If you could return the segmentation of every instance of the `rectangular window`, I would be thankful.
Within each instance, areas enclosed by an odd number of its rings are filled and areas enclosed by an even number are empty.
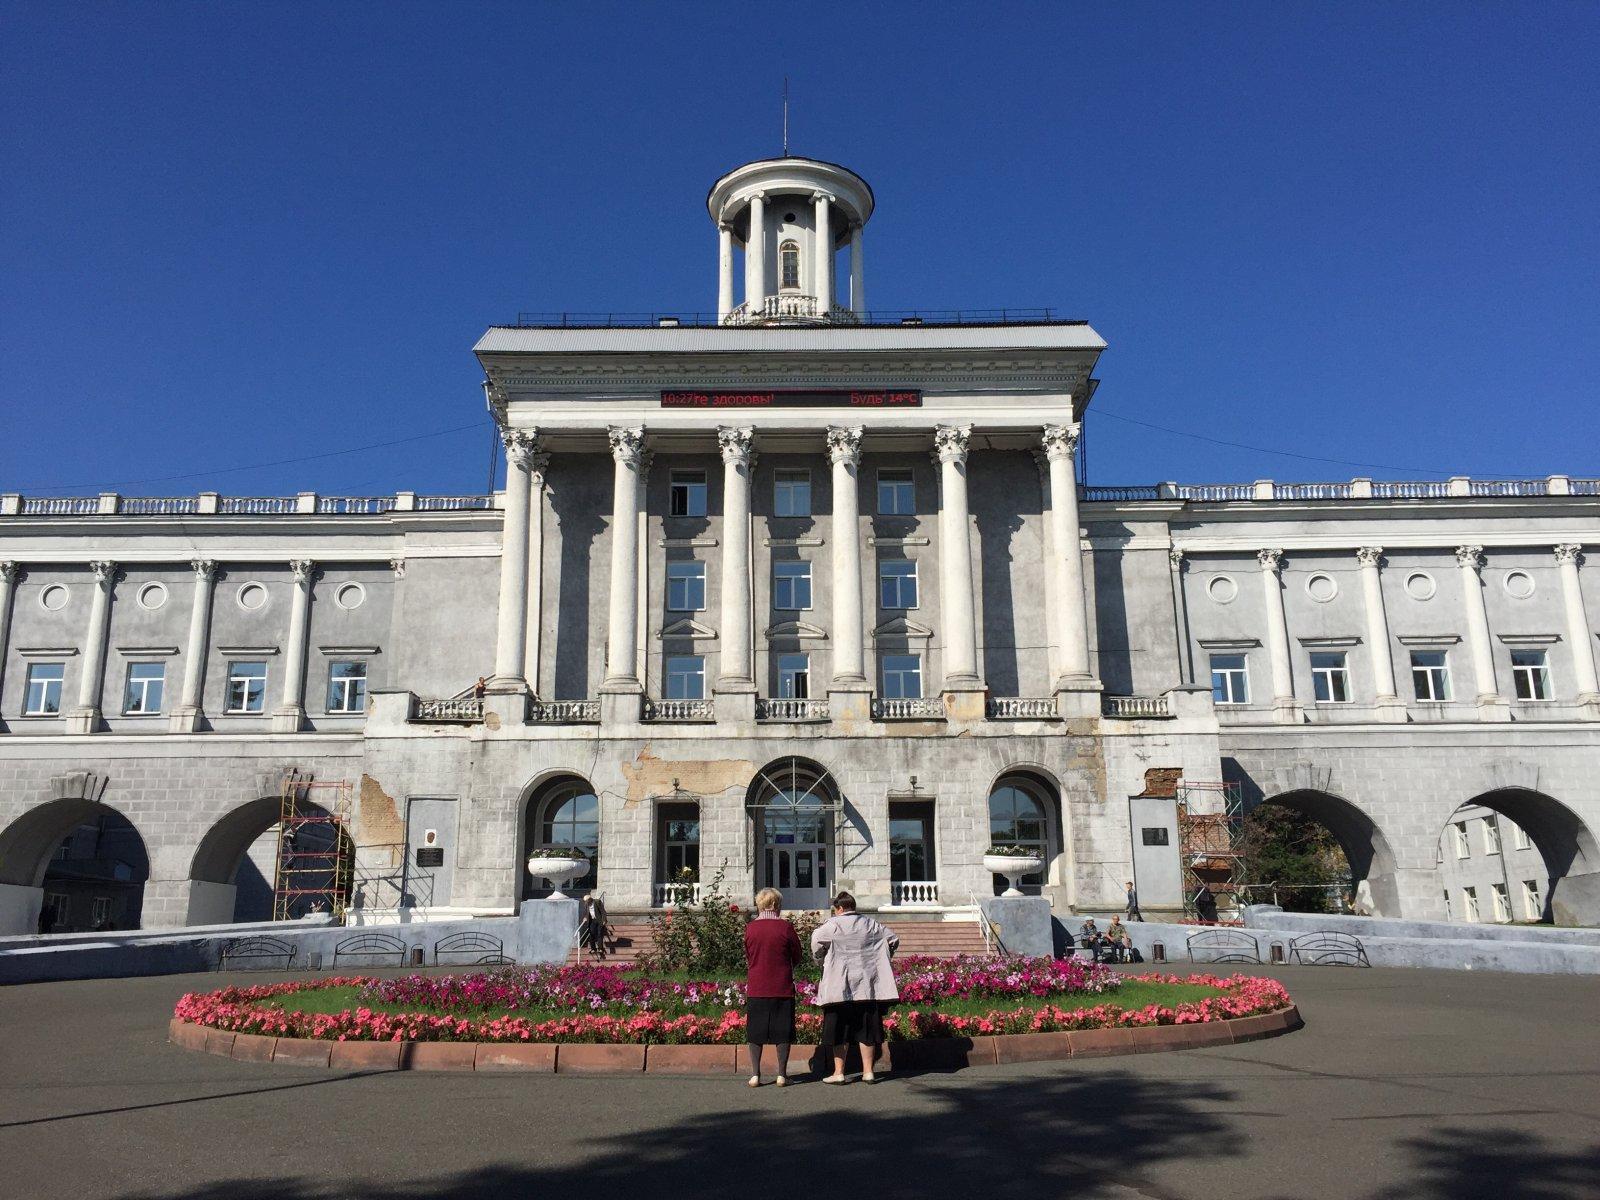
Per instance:
[[[1349,678],[1345,652],[1314,652],[1311,656],[1314,696],[1318,703],[1347,703],[1350,697]]]
[[[1510,822],[1512,828],[1514,848],[1518,850],[1527,850],[1531,848],[1531,843],[1526,830],[1514,822]]]
[[[1452,920],[1452,907],[1450,897],[1450,893],[1448,889],[1444,889],[1443,893],[1444,909],[1446,921]]]
[[[327,711],[331,714],[358,714],[364,712],[367,686],[367,665],[365,661],[336,661],[331,664],[330,669]]]
[[[1522,880],[1521,886],[1524,909],[1526,919],[1536,921],[1542,919],[1543,913],[1539,887],[1535,879]]]
[[[1243,705],[1249,703],[1249,694],[1246,656],[1242,654],[1214,654],[1210,656],[1214,703],[1219,704]]]
[[[1503,923],[1513,920],[1507,889],[1505,883],[1493,883],[1491,887],[1495,921]]]
[[[880,469],[877,473],[878,497],[878,514],[902,516],[915,515],[914,475],[910,469]]]
[[[809,656],[803,653],[781,654],[778,659],[778,697],[782,699],[809,699]]]
[[[788,561],[773,563],[773,603],[776,609],[805,610],[812,608],[812,586],[811,563],[807,561]]]
[[[889,830],[891,881],[897,883],[931,881],[934,877],[931,822],[921,805],[894,805],[890,809]]]
[[[1499,854],[1502,848],[1501,836],[1497,821],[1494,816],[1489,816],[1482,819],[1482,836],[1485,853],[1490,855]]]
[[[1466,822],[1455,822],[1453,826],[1455,841],[1456,855],[1457,859],[1465,859],[1470,857],[1470,844],[1467,833]]]
[[[698,561],[679,561],[667,563],[667,608],[672,611],[701,611],[705,609],[706,583],[706,563]]]
[[[111,919],[111,897],[98,896],[93,898],[92,904],[91,919],[93,928],[97,930],[109,928]]]
[[[1527,701],[1546,701],[1552,698],[1546,654],[1544,650],[1514,650],[1511,653],[1513,675],[1517,699]]]
[[[669,515],[676,517],[704,517],[707,511],[707,496],[706,473],[702,471],[672,471],[670,480]]]
[[[61,698],[64,675],[64,663],[34,663],[29,666],[26,679],[25,715],[59,715],[61,708]]]
[[[774,477],[774,515],[778,517],[807,517],[811,515],[811,482],[809,470],[785,470],[776,470]]]
[[[704,700],[704,660],[702,656],[672,656],[665,659],[665,698],[677,700]]]
[[[128,715],[154,715],[160,713],[162,707],[165,663],[137,663],[129,663],[126,683],[123,712]]]
[[[70,921],[70,899],[67,893],[47,893],[43,904],[41,924],[47,930],[56,930],[65,926]]]
[[[882,697],[890,699],[910,699],[922,697],[921,665],[919,655],[885,655],[882,661]]]
[[[1445,702],[1451,700],[1451,692],[1446,651],[1413,651],[1410,656],[1415,695],[1418,702]]]
[[[917,565],[914,560],[896,559],[886,559],[879,562],[880,592],[880,606],[884,609],[911,609],[917,607]]]
[[[1464,907],[1464,919],[1470,922],[1477,922],[1481,920],[1476,889],[1472,887],[1464,887],[1463,891]]]
[[[225,711],[235,714],[263,713],[267,671],[267,664],[263,662],[229,662]]]

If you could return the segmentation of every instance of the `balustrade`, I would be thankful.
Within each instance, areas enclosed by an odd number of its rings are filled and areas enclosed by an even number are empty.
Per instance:
[[[1109,717],[1127,719],[1169,719],[1172,715],[1167,697],[1117,696],[1105,696],[1104,714]]]
[[[910,720],[943,719],[945,714],[942,698],[873,698],[870,713],[875,720]]]
[[[598,700],[554,700],[531,702],[529,708],[529,722],[541,724],[594,724],[600,721],[600,706]]]
[[[1058,714],[1056,700],[1052,697],[990,697],[986,704],[988,718],[1005,720],[1020,719],[1055,719]]]
[[[670,908],[698,904],[701,899],[701,884],[697,883],[688,884],[682,883],[655,883],[653,893],[653,907]]]
[[[898,907],[924,905],[940,905],[938,882],[933,880],[891,882],[891,904]]]
[[[645,700],[643,716],[645,721],[667,723],[712,721],[715,717],[713,703],[708,700]]]
[[[436,698],[414,697],[409,720],[419,723],[458,724],[474,724],[483,722],[483,699],[476,697],[454,698]]]
[[[761,721],[794,722],[827,721],[830,715],[829,702],[825,699],[787,699],[757,698],[756,703],[756,719]]]

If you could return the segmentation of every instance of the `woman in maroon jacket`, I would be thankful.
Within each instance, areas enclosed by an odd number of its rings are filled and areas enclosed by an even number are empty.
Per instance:
[[[747,1086],[760,1087],[763,1050],[768,1043],[776,1046],[776,1086],[786,1086],[788,1058],[794,1032],[794,969],[801,961],[803,949],[793,925],[781,916],[782,893],[767,887],[756,894],[756,915],[746,927],[744,936],[747,962],[747,1052],[752,1073]]]

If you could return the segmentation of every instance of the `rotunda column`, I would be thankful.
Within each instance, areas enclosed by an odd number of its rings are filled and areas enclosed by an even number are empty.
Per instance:
[[[850,228],[850,306],[852,311],[859,315],[866,313],[864,275],[864,254],[863,250],[864,224],[855,221]]]
[[[719,256],[718,322],[726,320],[734,305],[733,299],[734,289],[732,231],[727,224],[718,222]]]
[[[831,229],[831,203],[834,197],[827,192],[818,191],[813,193],[815,217],[815,265],[813,278],[819,316],[826,317],[833,305],[834,289],[833,245]]]
[[[756,192],[749,199],[749,218],[745,262],[745,312],[751,316],[757,315],[766,296],[766,257],[765,192]]]

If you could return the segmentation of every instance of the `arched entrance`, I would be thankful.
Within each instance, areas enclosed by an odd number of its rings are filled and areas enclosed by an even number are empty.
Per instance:
[[[354,851],[348,835],[331,821],[327,810],[306,800],[298,801],[296,811],[304,820],[293,822],[291,835],[282,838],[283,799],[275,794],[247,802],[225,814],[203,835],[190,864],[189,926],[299,918],[314,910],[329,910],[348,900]],[[282,904],[275,905],[275,888],[282,872]]]
[[[536,880],[525,870],[526,859],[537,849],[580,849],[588,859],[589,871],[562,889],[581,893],[597,889],[600,851],[600,809],[598,796],[588,781],[577,775],[560,775],[547,780],[535,787],[525,805],[521,856],[515,866],[521,881],[519,895],[524,899],[548,896],[552,891],[544,880]]]
[[[785,907],[796,910],[828,908],[836,867],[836,831],[843,809],[842,796],[829,772],[817,763],[804,758],[790,757],[777,760],[758,771],[746,797],[753,825],[756,849],[755,862],[755,887],[775,887],[783,893]]]
[[[140,928],[144,886],[150,870],[143,838],[123,815],[95,798],[104,785],[96,776],[85,776],[84,794],[57,798],[28,811],[0,833],[0,932],[8,934],[56,933]]]
[[[1449,920],[1480,923],[1543,922],[1561,925],[1600,924],[1600,853],[1593,833],[1569,807],[1545,794],[1528,788],[1506,787],[1480,794],[1455,809],[1441,831],[1438,850],[1441,889]]]
[[[1049,885],[1064,882],[1059,864],[1062,847],[1059,798],[1055,789],[1049,782],[1030,772],[1013,770],[999,777],[991,788],[988,798],[988,845],[1020,848],[1036,853],[1045,863],[1042,871],[1020,878],[1021,891],[1030,895],[1039,895]],[[998,896],[1010,885],[1007,879],[996,875],[993,879],[993,893]]]
[[[1247,811],[1247,817],[1264,805],[1281,805],[1305,816],[1325,827],[1337,842],[1348,865],[1350,890],[1359,905],[1371,908],[1372,915],[1401,916],[1398,880],[1395,875],[1395,858],[1382,831],[1368,814],[1350,801],[1328,792],[1314,789],[1299,789],[1262,798]],[[1273,882],[1269,880],[1251,880],[1255,882]]]

